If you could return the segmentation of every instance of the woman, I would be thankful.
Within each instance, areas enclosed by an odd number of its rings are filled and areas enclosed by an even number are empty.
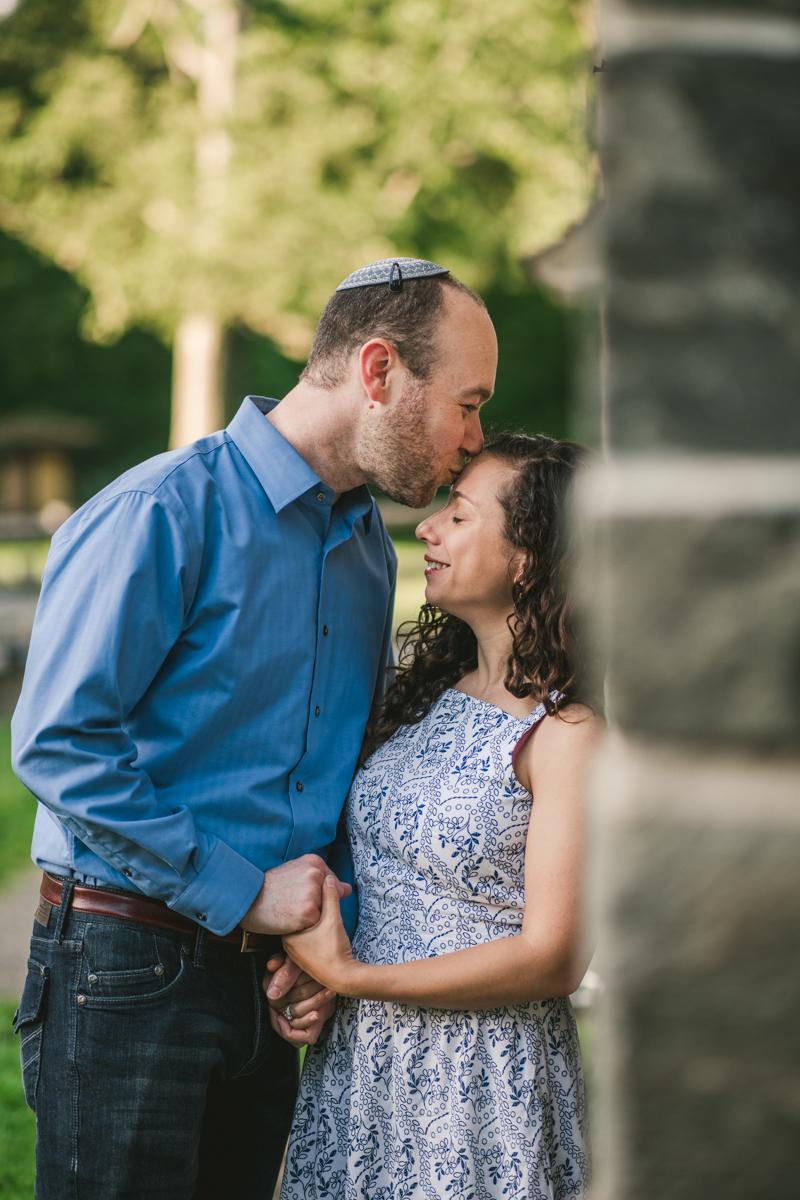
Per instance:
[[[352,949],[340,920],[336,887],[325,887],[322,920],[313,928],[283,939],[291,959],[342,998],[319,1043],[308,1050],[288,1153],[281,1200],[321,1198],[558,1198],[584,1195],[588,1176],[583,1078],[577,1032],[568,998],[586,969],[579,945],[583,783],[600,721],[575,700],[576,685],[564,585],[561,511],[566,488],[584,453],[574,443],[508,435],[495,440],[461,475],[445,509],[420,524],[416,535],[427,544],[426,599],[408,663],[400,670],[365,744],[366,761],[353,782],[346,810],[361,911]],[[310,1000],[291,1025],[298,1030],[314,1025]]]

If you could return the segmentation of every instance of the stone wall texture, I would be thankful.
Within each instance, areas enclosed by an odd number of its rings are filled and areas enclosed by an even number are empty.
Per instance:
[[[604,243],[605,413],[609,462],[586,479],[579,502],[589,552],[581,581],[595,641],[609,658],[607,693],[612,735],[597,771],[593,795],[601,967],[605,983],[594,1112],[596,1164],[593,1200],[780,1200],[800,1195],[800,6],[796,0],[650,3],[601,0],[601,160],[605,192]]]

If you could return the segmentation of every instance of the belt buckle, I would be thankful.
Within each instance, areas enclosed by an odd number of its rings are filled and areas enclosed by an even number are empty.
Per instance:
[[[240,947],[240,953],[254,953],[258,951],[258,947],[254,946],[249,946],[248,939],[250,935],[250,931],[243,929],[242,934],[242,939]]]

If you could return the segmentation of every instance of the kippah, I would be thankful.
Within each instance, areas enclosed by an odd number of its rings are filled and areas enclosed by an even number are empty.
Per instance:
[[[371,285],[388,284],[392,291],[401,291],[404,280],[448,274],[450,270],[429,261],[414,258],[400,257],[379,260],[359,269],[347,277],[337,288],[337,292]]]

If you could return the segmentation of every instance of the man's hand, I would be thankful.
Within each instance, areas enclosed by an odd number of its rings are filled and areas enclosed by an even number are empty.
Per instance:
[[[268,961],[262,985],[270,1005],[278,1010],[284,1008],[288,1004],[309,998],[320,990],[320,985],[309,976],[282,951],[273,953]],[[316,985],[309,991],[309,984]]]
[[[348,896],[352,890],[349,884],[341,883],[319,855],[309,854],[285,863],[266,872],[261,890],[240,924],[245,930],[266,934],[287,934],[311,927],[320,919],[322,908],[322,889],[325,879],[329,877],[335,881],[340,899]]]
[[[302,1003],[307,1014],[317,1003],[321,1005],[335,995],[330,989],[325,988],[307,974],[282,952],[276,952],[270,957],[262,983],[269,1005],[278,1011],[283,1011],[290,1005],[297,1009]]]
[[[270,1016],[273,1027],[284,1039],[296,1046],[315,1044],[324,1024],[335,1008],[336,996],[330,989],[322,988],[283,953],[276,953],[269,959],[262,984],[270,1005]],[[293,1016],[289,1020],[284,1014],[289,1005]]]

